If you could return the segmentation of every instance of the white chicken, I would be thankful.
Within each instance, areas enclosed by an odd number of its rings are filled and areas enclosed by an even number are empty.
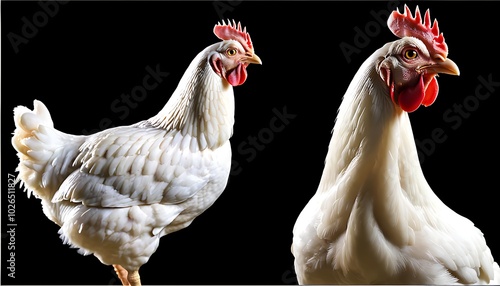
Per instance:
[[[430,106],[438,95],[437,73],[459,75],[459,69],[448,57],[448,48],[435,20],[432,26],[428,9],[422,19],[418,6],[414,17],[406,5],[404,13],[395,10],[388,19],[388,28],[401,39],[386,44],[375,52],[363,63],[350,84],[339,108],[322,175],[318,189],[297,218],[293,231],[292,252],[295,259],[294,265],[299,284],[500,284],[500,269],[494,259],[482,233],[470,220],[458,214],[445,205],[434,193],[425,178],[420,165],[408,113],[417,110],[421,105]]]
[[[77,248],[82,255],[94,254],[103,264],[113,265],[123,285],[141,285],[139,269],[157,249],[161,237],[189,226],[195,218],[212,205],[226,187],[231,167],[231,149],[229,140],[232,135],[234,119],[234,99],[232,86],[242,85],[247,77],[246,67],[251,63],[261,64],[260,58],[255,54],[250,36],[242,26],[234,21],[227,24],[223,21],[214,26],[214,33],[221,41],[207,47],[196,56],[185,72],[176,89],[165,106],[157,115],[136,124],[108,129],[88,136],[70,135],[55,129],[49,112],[42,102],[35,100],[33,111],[21,105],[14,110],[15,129],[12,142],[20,161],[17,168],[18,176],[27,190],[28,196],[32,193],[42,201],[44,215],[61,227],[59,232],[65,243]]]

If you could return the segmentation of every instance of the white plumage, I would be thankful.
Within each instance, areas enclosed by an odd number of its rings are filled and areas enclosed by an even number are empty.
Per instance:
[[[161,237],[190,225],[194,219],[213,204],[226,187],[231,165],[231,154],[230,139],[234,122],[234,107],[233,86],[243,84],[246,79],[246,67],[251,63],[262,63],[255,54],[248,33],[234,22],[215,25],[214,32],[222,41],[206,48],[196,56],[187,69],[167,104],[157,115],[135,124],[108,129],[88,136],[78,136],[64,133],[55,129],[49,111],[42,102],[35,100],[33,110],[20,106],[14,109],[15,128],[12,144],[18,152],[19,159],[18,176],[28,191],[41,200],[46,216],[61,227],[59,232],[64,242],[79,249],[83,255],[94,254],[102,263],[114,266],[123,284],[140,285],[138,270],[157,249]]]
[[[468,219],[458,214],[445,205],[434,193],[425,178],[420,165],[408,113],[413,111],[421,105],[430,105],[437,94],[437,83],[434,79],[438,72],[458,75],[458,68],[447,57],[447,45],[440,41],[436,23],[437,33],[433,31],[429,40],[416,34],[405,36],[400,35],[407,26],[412,26],[412,32],[419,29],[425,32],[431,31],[428,10],[421,25],[418,7],[415,18],[411,19],[411,13],[406,6],[404,17],[395,11],[387,24],[401,39],[385,45],[370,56],[362,65],[354,77],[345,94],[339,110],[325,162],[325,166],[317,191],[300,214],[293,229],[292,252],[295,258],[295,269],[299,284],[500,284],[500,269],[494,260],[481,231]],[[418,96],[422,96],[419,102],[414,99]]]

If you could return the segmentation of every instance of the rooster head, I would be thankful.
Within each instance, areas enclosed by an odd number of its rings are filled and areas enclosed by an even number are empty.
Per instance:
[[[246,67],[251,63],[258,64],[262,64],[261,59],[255,54],[250,36],[246,31],[246,27],[242,29],[240,22],[236,24],[234,20],[232,24],[229,20],[227,25],[223,20],[221,25],[219,22],[214,28],[214,33],[219,39],[223,40],[217,48],[215,53],[210,58],[210,63],[214,72],[226,80],[230,84],[233,86],[237,86],[242,84],[246,81],[247,75]]]
[[[429,9],[425,13],[423,23],[418,6],[417,6],[414,18],[406,4],[404,13],[395,10],[388,19],[388,26],[393,33],[401,39],[390,43],[386,54],[378,65],[378,71],[382,79],[388,87],[392,101],[406,112],[412,112],[418,109],[421,105],[429,106],[436,100],[439,89],[436,77],[441,73],[455,75],[459,75],[459,69],[453,61],[447,58],[448,54],[448,48],[443,36],[439,31],[437,20],[431,25]]]

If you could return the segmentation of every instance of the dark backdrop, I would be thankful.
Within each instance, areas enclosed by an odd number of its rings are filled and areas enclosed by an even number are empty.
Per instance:
[[[295,284],[290,246],[295,219],[317,188],[340,100],[354,74],[364,59],[385,43],[396,39],[385,26],[390,5],[402,7],[403,2],[206,1],[202,2],[176,2],[172,1],[120,2],[77,1],[48,3],[2,1],[2,77],[1,81],[2,133],[2,284],[119,284],[110,266],[104,266],[93,256],[82,256],[62,243],[57,233],[58,227],[43,216],[39,201],[16,188],[15,215],[17,225],[15,235],[16,279],[6,277],[6,244],[10,238],[6,226],[8,177],[15,174],[17,160],[9,139],[13,130],[12,109],[18,105],[32,106],[33,98],[43,101],[50,110],[57,129],[71,134],[81,134],[100,129],[105,124],[120,125],[131,124],[154,115],[165,104],[187,66],[199,51],[218,40],[212,33],[213,26],[222,18],[240,20],[247,28],[264,65],[248,67],[249,76],[245,85],[235,88],[236,120],[232,140],[234,169],[227,188],[218,201],[188,228],[163,238],[157,251],[141,270],[142,284]],[[495,113],[499,103],[500,85],[499,54],[496,42],[499,2],[407,2],[413,11],[417,3],[423,11],[430,7],[432,18],[437,17],[450,49],[449,57],[462,69],[459,77],[444,75],[439,78],[440,94],[434,106],[420,109],[410,115],[425,175],[437,195],[455,211],[471,219],[483,231],[496,260],[500,259],[497,203],[494,192],[498,192],[498,120]],[[142,84],[148,66],[168,74],[159,85],[127,108],[121,97]],[[289,115],[281,130],[270,128],[279,113]],[[487,89],[482,83],[481,78],[493,82]],[[482,92],[489,92],[490,97],[482,97],[477,91]],[[441,138],[432,138],[434,132],[441,132]]]

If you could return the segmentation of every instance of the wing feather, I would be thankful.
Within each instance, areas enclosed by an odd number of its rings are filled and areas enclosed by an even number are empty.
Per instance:
[[[124,207],[158,203],[175,204],[186,200],[194,195],[208,183],[213,165],[210,156],[203,155],[203,151],[199,151],[196,139],[176,131],[168,132],[162,129],[148,128],[142,128],[138,124],[116,128],[112,132],[104,131],[89,137],[81,147],[75,163],[82,166],[73,172],[63,183],[53,198],[53,202],[65,200],[90,206],[101,207]]]
[[[440,222],[429,225],[423,232],[427,239],[421,241],[427,241],[424,247],[441,263],[448,269],[451,274],[457,278],[459,283],[468,284],[480,283],[481,277],[485,277],[485,282],[493,278],[493,259],[491,252],[486,243],[483,233],[468,219],[456,213],[448,208],[443,208],[438,214]]]

